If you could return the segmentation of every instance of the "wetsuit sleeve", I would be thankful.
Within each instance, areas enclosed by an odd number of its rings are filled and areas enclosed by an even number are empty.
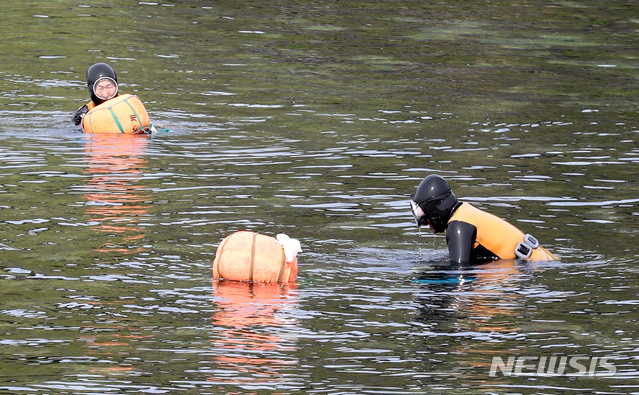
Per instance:
[[[88,111],[88,105],[84,105],[78,109],[74,114],[72,120],[73,118],[73,121],[76,126],[80,124],[82,121],[83,117]]]
[[[477,231],[476,227],[474,225],[460,221],[451,221],[448,225],[446,232],[446,241],[448,245],[450,258],[451,262],[462,264],[466,264],[471,263],[471,255],[474,243],[476,239]]]

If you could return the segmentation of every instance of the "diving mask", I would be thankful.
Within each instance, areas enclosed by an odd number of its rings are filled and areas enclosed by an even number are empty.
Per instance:
[[[117,95],[118,91],[118,86],[116,81],[109,77],[103,77],[98,79],[93,86],[93,91],[96,96],[100,99],[105,101],[111,99]]]
[[[412,212],[416,223],[418,227],[429,224],[428,223],[425,214],[421,207],[416,203],[413,201],[410,202]]]

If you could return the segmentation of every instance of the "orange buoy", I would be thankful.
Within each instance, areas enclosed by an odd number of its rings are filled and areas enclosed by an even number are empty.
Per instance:
[[[101,104],[90,109],[88,113],[84,116],[82,123],[82,129],[87,133],[108,133],[137,134],[144,133],[150,128],[150,120],[147,112],[143,104],[137,96],[129,94],[122,94]]]
[[[218,246],[213,263],[213,278],[237,281],[245,281],[257,283],[273,283],[284,284],[295,281],[297,274],[297,264],[296,253],[301,251],[298,241],[281,234],[276,238],[248,231],[239,231],[223,239]]]

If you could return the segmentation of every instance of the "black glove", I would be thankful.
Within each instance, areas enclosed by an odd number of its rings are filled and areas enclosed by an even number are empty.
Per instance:
[[[88,111],[88,109],[87,105],[84,105],[76,111],[73,116],[73,121],[76,126],[81,124],[79,123],[81,123],[84,116]]]

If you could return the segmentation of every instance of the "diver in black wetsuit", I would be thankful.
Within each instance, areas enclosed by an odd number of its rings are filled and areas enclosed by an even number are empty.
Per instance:
[[[429,175],[420,184],[411,203],[411,208],[418,226],[429,225],[434,233],[445,232],[451,262],[462,264],[476,263],[493,261],[499,259],[510,259],[553,260],[558,258],[539,245],[538,241],[532,236],[524,233],[509,223],[493,215],[480,210],[467,203],[458,201],[447,182],[439,175]]]
[[[87,70],[86,80],[90,95],[91,101],[78,109],[74,114],[72,119],[75,125],[80,125],[85,114],[93,108],[101,104],[106,101],[118,96],[118,90],[117,77],[115,72],[111,66],[105,63],[96,63]]]

